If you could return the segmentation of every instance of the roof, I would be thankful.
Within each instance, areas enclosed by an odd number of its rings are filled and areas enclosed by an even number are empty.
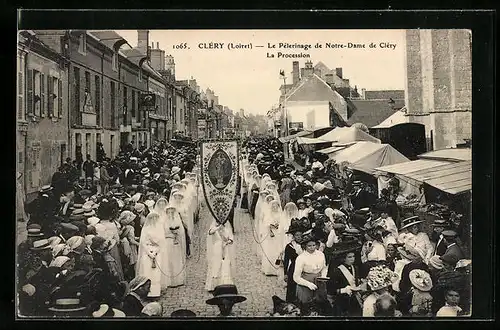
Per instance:
[[[424,159],[435,159],[439,160],[458,161],[472,161],[472,148],[447,148],[449,149],[444,149],[428,152],[420,155],[417,157]]]
[[[315,138],[301,137],[297,137],[296,139],[298,144],[311,144],[324,143],[326,142]]]
[[[370,128],[377,125],[381,123],[392,115],[397,111],[404,106],[404,100],[395,100],[395,110],[390,105],[387,99],[383,100],[350,100],[356,109],[350,118],[348,118],[348,123],[351,124],[357,123],[359,122],[364,124]]]
[[[358,128],[354,127],[337,127],[329,132],[317,138],[319,140],[326,142],[337,142],[344,143],[360,141],[370,141],[374,143],[380,143],[382,142],[378,139],[363,131]]]
[[[375,126],[371,127],[372,128],[389,128],[400,124],[407,123],[408,121],[405,112],[400,110],[401,111],[397,111],[390,116],[381,123]]]
[[[88,33],[92,35],[95,37],[103,44],[109,48],[113,50],[114,50],[114,46],[116,42],[121,40],[126,42],[124,43],[128,43],[127,40],[114,31],[110,30],[105,30],[107,31],[92,31]]]
[[[340,151],[329,155],[329,159],[333,159],[338,163],[347,162],[349,167],[373,175],[378,167],[400,163],[410,160],[394,148],[388,144],[383,144],[366,141],[360,141],[353,145]]]
[[[378,171],[399,174],[416,181],[425,183],[438,189],[451,194],[457,194],[468,191],[472,189],[472,161],[452,162],[421,159],[391,166],[386,166],[375,169]]]
[[[374,100],[388,100],[391,98],[395,100],[400,99],[405,99],[405,91],[403,90],[374,90],[372,91],[365,91],[365,99]]]
[[[135,49],[126,49],[122,50],[123,55],[130,61],[135,64],[139,66],[140,60],[147,57],[147,56],[138,50],[134,48]]]

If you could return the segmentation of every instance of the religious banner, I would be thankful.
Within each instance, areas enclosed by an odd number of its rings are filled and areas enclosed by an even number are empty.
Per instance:
[[[224,223],[227,219],[233,206],[234,200],[236,196],[237,183],[239,174],[239,152],[237,140],[219,140],[217,141],[205,141],[201,142],[201,180],[207,206],[217,222]]]

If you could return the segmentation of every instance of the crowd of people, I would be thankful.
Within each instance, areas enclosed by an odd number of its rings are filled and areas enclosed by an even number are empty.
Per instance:
[[[156,142],[149,148],[136,148],[132,143],[123,148],[115,159],[111,159],[99,152],[99,161],[93,161],[89,154],[84,162],[67,160],[53,176],[51,185],[43,186],[37,198],[25,205],[27,239],[18,245],[18,302],[20,315],[26,316],[69,317],[82,316],[100,318],[106,317],[163,316],[163,310],[159,299],[163,289],[185,285],[186,277],[185,264],[191,253],[192,239],[198,217],[198,176],[195,171],[197,152],[196,145],[189,143],[175,146],[162,142]]]
[[[147,148],[129,144],[112,160],[101,153],[97,162],[88,155],[85,162],[66,161],[53,176],[51,185],[43,186],[38,197],[24,206],[28,238],[18,246],[18,295],[19,311],[22,316],[90,317],[101,318],[112,317],[163,316],[164,312],[160,300],[163,291],[186,284],[186,259],[190,258],[198,221],[211,221],[205,234],[207,267],[205,289],[214,296],[205,303],[218,306],[222,317],[231,316],[233,305],[247,300],[237,292],[234,279],[235,255],[239,253],[255,253],[261,261],[261,272],[266,276],[275,276],[279,285],[286,286],[286,296],[272,296],[274,316],[403,317],[461,316],[471,314],[470,284],[471,260],[465,256],[453,222],[445,218],[423,227],[424,220],[399,207],[396,201],[400,195],[399,180],[393,177],[379,195],[376,188],[364,182],[363,177],[346,166],[313,154],[308,157],[304,168],[285,162],[282,145],[276,138],[253,136],[242,142],[237,197],[228,218],[221,222],[207,214],[203,220],[199,215],[200,206],[197,146],[187,141],[176,146],[159,141]],[[233,219],[235,207],[250,213],[255,251],[236,251]],[[170,316],[191,317],[196,315],[190,310],[177,310]]]
[[[241,208],[247,209],[253,220],[256,252],[262,260],[261,271],[268,276],[282,276],[286,287],[286,297],[273,297],[274,306],[273,315],[298,315],[388,317],[431,317],[460,316],[470,314],[470,282],[471,260],[466,258],[461,248],[456,229],[450,219],[437,219],[429,226],[413,212],[401,209],[396,202],[400,192],[398,178],[392,177],[379,196],[375,189],[361,180],[364,176],[356,174],[348,166],[311,154],[304,169],[299,169],[284,162],[283,147],[276,139],[268,137],[253,137],[244,143],[241,167]]]

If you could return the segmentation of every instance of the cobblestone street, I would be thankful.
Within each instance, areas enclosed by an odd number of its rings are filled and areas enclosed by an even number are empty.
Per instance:
[[[234,222],[235,228],[236,272],[234,280],[239,292],[247,298],[245,302],[235,305],[233,311],[236,316],[245,317],[265,317],[266,313],[272,311],[273,306],[271,296],[276,295],[285,298],[285,290],[282,278],[265,276],[260,270],[261,261],[256,252],[256,247],[252,231],[252,221],[248,213],[244,213],[236,208]],[[219,312],[216,306],[207,305],[205,301],[213,296],[204,289],[207,269],[206,254],[206,236],[210,222],[209,210],[204,205],[200,211],[200,220],[197,226],[192,256],[187,262],[187,285],[176,288],[168,288],[162,296],[161,301],[164,307],[164,316],[168,316],[176,309],[189,309],[193,311],[200,317],[215,317]]]

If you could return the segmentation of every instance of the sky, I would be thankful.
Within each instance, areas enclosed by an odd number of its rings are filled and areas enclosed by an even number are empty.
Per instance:
[[[173,56],[176,64],[176,79],[180,80],[194,78],[203,90],[210,88],[219,96],[219,104],[227,106],[234,111],[244,109],[246,113],[265,115],[268,110],[277,105],[280,93],[279,88],[283,81],[280,77],[280,69],[285,71],[287,83],[291,83],[292,61],[299,61],[301,68],[308,59],[315,64],[320,61],[332,69],[342,66],[344,78],[349,79],[352,87],[356,86],[368,90],[405,89],[405,77],[405,34],[404,30],[150,30],[149,45],[153,42],[155,49],[158,41],[160,49]],[[137,30],[116,30],[120,35],[125,38],[132,47],[137,46]],[[278,52],[285,54],[309,54],[311,58],[277,58]],[[332,45],[364,44],[366,48],[326,48],[328,43]],[[280,47],[279,43],[311,45],[312,49],[288,48]],[[250,45],[251,49],[228,49],[228,43]],[[221,49],[208,49],[211,43],[224,43]],[[394,44],[396,48],[381,48],[381,44]],[[175,46],[185,47],[190,49],[176,49]],[[314,48],[318,42],[323,48]],[[275,58],[268,58],[268,54],[274,54]],[[205,49],[200,49],[200,44],[205,45]],[[369,47],[373,43],[377,48]],[[277,48],[268,48],[274,44]]]

